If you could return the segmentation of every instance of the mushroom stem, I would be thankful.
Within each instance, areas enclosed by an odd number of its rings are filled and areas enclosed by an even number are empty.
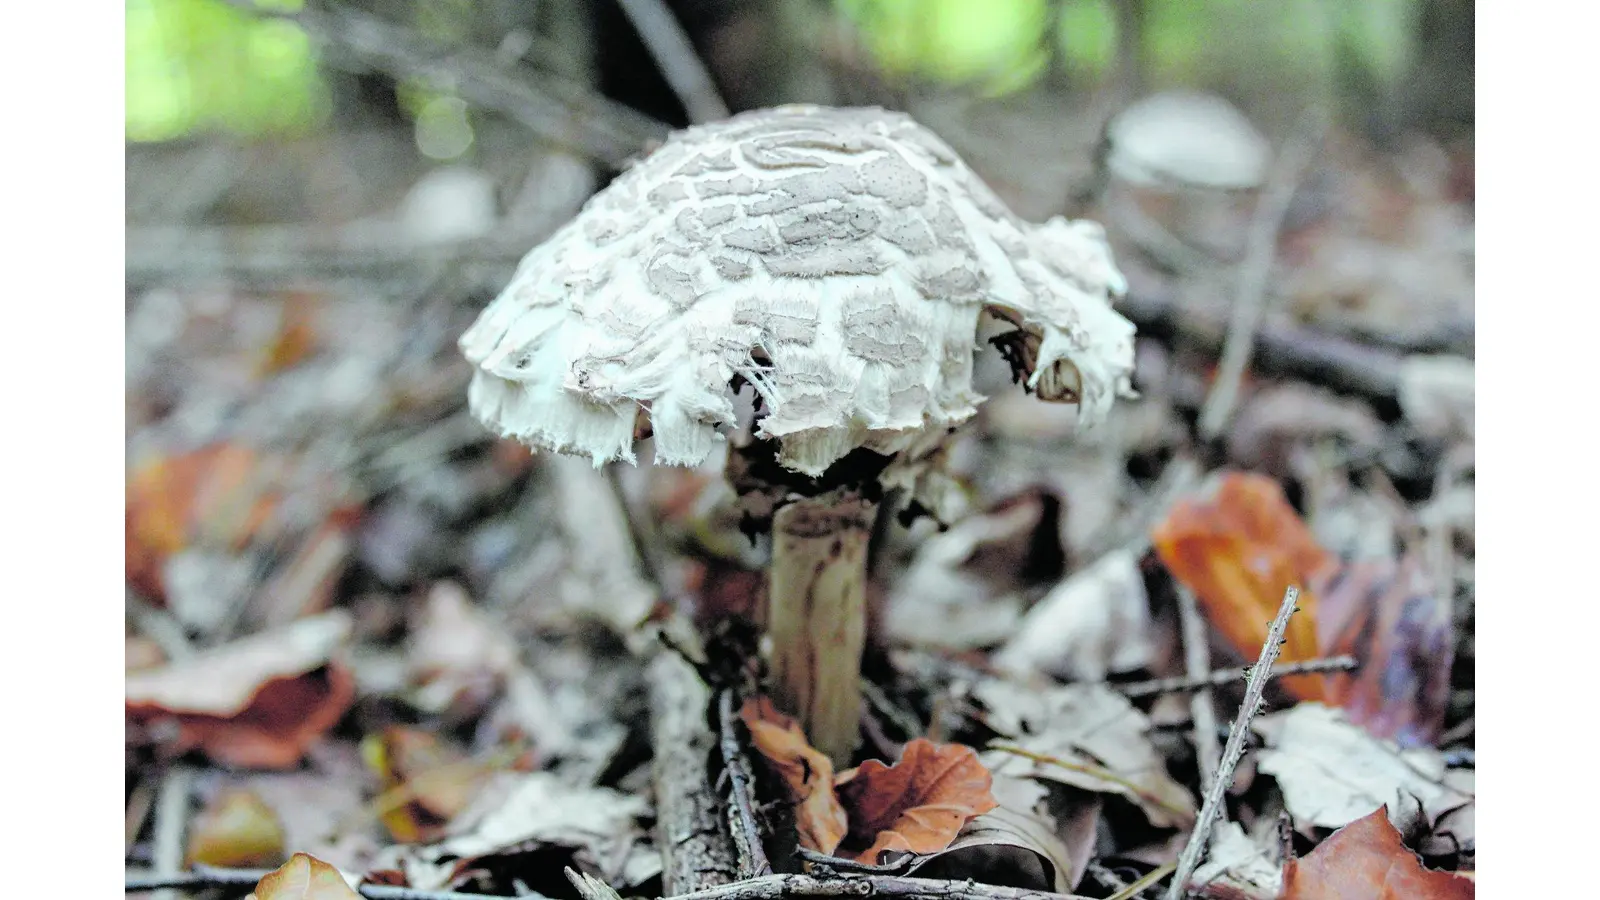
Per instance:
[[[858,742],[861,705],[860,670],[866,627],[865,583],[867,554],[875,506],[853,492],[835,491],[818,497],[800,499],[778,508],[773,517],[770,597],[767,626],[772,645],[771,667],[778,706],[799,719],[812,745],[840,768],[848,766]]]

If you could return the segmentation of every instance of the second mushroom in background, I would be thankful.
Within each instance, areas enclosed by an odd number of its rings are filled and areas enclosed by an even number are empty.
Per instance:
[[[746,433],[729,465],[734,484],[772,533],[771,601],[766,617],[774,699],[802,722],[813,745],[843,767],[858,744],[867,549],[875,507],[895,488],[926,511],[950,507],[939,491],[938,452],[947,434],[977,411],[971,375],[982,326],[1028,389],[1047,401],[1078,403],[1086,423],[1102,419],[1116,397],[1131,395],[1134,326],[1111,308],[1125,287],[1097,223],[1056,218],[1037,225],[1014,216],[943,141],[902,113],[796,106],[758,111],[680,132],[589,201],[577,217],[525,257],[513,279],[460,341],[475,370],[468,397],[474,414],[496,432],[544,450],[633,462],[635,441],[653,435],[655,462],[696,466],[727,436]],[[742,430],[734,399],[744,384],[754,391],[756,415]]]

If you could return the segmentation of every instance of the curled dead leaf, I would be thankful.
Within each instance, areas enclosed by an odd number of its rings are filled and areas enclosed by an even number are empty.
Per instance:
[[[946,849],[966,822],[998,806],[991,791],[992,777],[972,748],[957,744],[937,744],[919,737],[906,744],[899,761],[890,767],[871,759],[855,769],[842,774],[834,781],[841,799],[849,811],[849,829],[843,850],[859,862],[877,864],[883,852],[898,851],[925,854]]]
[[[284,859],[285,831],[275,811],[254,791],[234,789],[222,792],[212,800],[196,819],[190,830],[186,859],[188,863],[225,868],[248,868],[275,865]]]
[[[379,817],[396,841],[414,843],[440,838],[448,822],[465,809],[491,774],[490,768],[466,758],[463,753],[443,742],[436,733],[391,725],[379,736],[369,737],[363,744],[364,755],[383,783],[385,789],[376,802]]]
[[[794,812],[801,846],[821,853],[832,854],[847,834],[846,812],[834,790],[834,774],[832,764],[826,756],[810,746],[798,722],[777,710],[769,698],[763,696],[746,699],[739,714],[751,734],[753,743],[770,768],[786,786]]]
[[[340,720],[356,695],[353,676],[331,656],[350,634],[350,618],[337,610],[249,637],[152,670],[130,673],[125,680],[125,708],[129,723],[174,754],[198,747],[219,763],[243,767],[288,768],[299,761],[308,747]]]
[[[247,900],[359,900],[361,895],[354,890],[337,868],[305,853],[296,853],[282,866],[262,877]]]
[[[1475,896],[1475,880],[1459,874],[1425,868],[1417,856],[1404,846],[1400,833],[1391,824],[1387,807],[1380,807],[1336,831],[1303,859],[1289,861],[1285,867],[1282,900],[1455,900],[1467,900]]]
[[[1290,620],[1280,659],[1286,663],[1312,659],[1318,655],[1316,585],[1336,568],[1338,560],[1321,548],[1272,478],[1230,470],[1213,483],[1208,497],[1180,501],[1153,531],[1152,542],[1163,563],[1178,581],[1194,591],[1208,619],[1242,658],[1256,658],[1288,585],[1300,586],[1299,613]],[[1324,675],[1295,675],[1279,680],[1296,699],[1318,701],[1327,695]]]

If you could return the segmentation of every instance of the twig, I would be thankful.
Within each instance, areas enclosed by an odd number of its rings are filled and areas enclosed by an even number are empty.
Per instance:
[[[1225,800],[1226,793],[1232,783],[1236,766],[1243,754],[1250,723],[1262,706],[1262,698],[1272,667],[1280,652],[1289,620],[1297,608],[1299,589],[1292,585],[1287,588],[1280,608],[1270,628],[1257,663],[1251,668],[1243,701],[1232,725],[1214,781],[1207,792],[1193,831],[1179,859],[1177,870],[1166,894],[1167,900],[1181,900],[1186,894],[1187,886],[1205,851],[1211,827]]]
[[[831,879],[799,874],[776,874],[668,898],[666,900],[781,900],[788,897],[882,897],[927,900],[1087,900],[1081,896],[964,881],[949,881],[890,875],[865,875]]]
[[[1185,815],[1187,810],[1175,806],[1130,780],[1108,769],[1033,751],[1013,744],[992,741],[986,746],[990,749],[1008,753],[1041,763],[1092,776],[1125,788],[1146,802],[1180,816]]]
[[[1085,871],[1106,887],[1116,891],[1126,890],[1128,886],[1114,871],[1097,860],[1091,860],[1087,863]]]
[[[162,778],[157,791],[152,829],[152,867],[156,873],[175,873],[181,870],[183,864],[185,835],[188,825],[194,772],[186,766],[174,765]],[[169,891],[157,896],[164,900],[173,896]]]
[[[1219,686],[1244,680],[1248,677],[1235,668],[1214,670],[1198,679],[1178,677],[1109,685],[1128,698],[1133,699],[1156,694],[1197,690],[1209,686]],[[1274,679],[1289,675],[1351,670],[1358,666],[1358,662],[1354,657],[1346,655],[1285,664],[1274,668],[1268,677]]]
[[[585,153],[616,168],[652,142],[662,139],[669,131],[666,125],[571,82],[522,70],[513,75],[497,64],[491,52],[461,46],[443,47],[412,30],[340,3],[306,3],[295,9],[261,7],[250,0],[226,0],[232,5],[259,15],[292,20],[314,38],[336,46],[361,63],[396,76],[420,79],[456,92],[467,102],[502,113],[554,144]]]
[[[1220,757],[1214,696],[1208,683],[1195,690],[1190,698],[1192,729],[1202,793],[1209,793],[1212,787],[1212,779],[1219,765]],[[1177,584],[1178,608],[1184,649],[1186,674],[1189,679],[1203,682],[1208,676],[1210,665],[1206,628],[1194,594],[1185,585]]]
[[[690,122],[698,124],[727,118],[730,112],[718,93],[710,73],[696,53],[687,35],[678,21],[662,0],[618,0],[619,5],[655,61],[668,84],[683,106]]]
[[[1146,874],[1111,896],[1106,900],[1131,900],[1138,897],[1148,888],[1157,883],[1173,871],[1176,866],[1171,863],[1166,863]]]
[[[125,892],[130,893],[166,889],[182,889],[190,891],[208,888],[227,887],[253,887],[272,870],[251,870],[196,867],[195,871],[164,876],[135,874],[125,876]],[[386,885],[365,884],[354,888],[358,894],[371,900],[484,900],[494,895],[423,889]],[[522,895],[540,900],[549,899],[537,894]]]
[[[880,865],[861,863],[851,859],[832,856],[801,846],[795,848],[795,855],[802,860],[813,865],[820,866],[837,873],[876,874],[897,874],[906,870],[920,858],[917,854],[904,854],[891,863]]]
[[[653,765],[657,812],[657,840],[663,859],[663,888],[669,894],[696,891],[732,882],[739,877],[739,856],[711,783],[709,766],[716,739],[708,725],[711,694],[691,665],[677,654],[664,649],[657,652],[646,670],[650,687]]]
[[[718,698],[721,753],[730,784],[732,816],[738,824],[733,834],[741,856],[741,877],[769,875],[773,872],[766,856],[759,828],[756,822],[752,800],[751,781],[747,760],[741,749],[734,724],[733,689],[723,689]]]
[[[1209,442],[1221,434],[1236,404],[1238,392],[1266,306],[1268,281],[1276,254],[1277,238],[1295,191],[1320,144],[1327,125],[1319,109],[1307,113],[1300,127],[1282,150],[1252,219],[1247,239],[1246,253],[1239,265],[1239,288],[1233,304],[1231,321],[1215,380],[1203,406],[1199,422],[1200,436]]]

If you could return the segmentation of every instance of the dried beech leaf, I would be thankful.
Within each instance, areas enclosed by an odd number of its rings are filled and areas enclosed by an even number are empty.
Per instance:
[[[762,696],[746,700],[739,714],[751,733],[752,741],[769,766],[787,787],[794,812],[801,846],[831,855],[847,834],[846,812],[835,792],[833,767],[827,757],[809,745],[798,722],[778,711],[769,698]]]
[[[992,750],[985,753],[983,761],[993,773],[1056,782],[1095,792],[1119,795],[1137,804],[1154,826],[1162,828],[1182,828],[1192,824],[1197,811],[1192,795],[1166,772],[1165,760],[1149,740],[1150,720],[1124,697],[1102,684],[1082,684],[1032,691],[1007,682],[989,680],[978,684],[974,694],[990,712],[986,722],[997,732],[1013,737],[1018,752]]]
[[[1075,680],[1092,681],[1104,680],[1108,673],[1132,671],[1150,663],[1153,655],[1152,625],[1144,581],[1132,552],[1119,548],[1062,581],[1030,609],[992,660],[997,669],[1019,675],[1042,672]]]
[[[1046,803],[1052,791],[1037,781],[996,775],[991,789],[998,806],[968,821],[946,849],[917,859],[906,871],[934,878],[971,878],[977,881],[1068,893],[1083,875],[1092,853],[1101,804],[1098,795],[1058,787],[1059,792],[1075,795],[1058,809]],[[1025,860],[1016,851],[1032,855]]]
[[[1381,807],[1339,829],[1302,859],[1289,861],[1285,866],[1283,900],[1467,900],[1475,896],[1475,880],[1458,874],[1425,868],[1417,856],[1404,846],[1401,835],[1391,823],[1387,809]]]
[[[1203,863],[1196,870],[1191,883],[1207,885],[1209,890],[1204,896],[1227,896],[1231,900],[1277,900],[1282,887],[1282,869],[1271,854],[1236,822],[1223,821],[1214,828]],[[1228,890],[1234,893],[1223,895],[1220,890]]]
[[[957,744],[938,744],[919,738],[907,743],[898,762],[891,766],[870,759],[857,768],[840,775],[834,783],[849,812],[848,848],[855,860],[875,865],[884,851],[905,851],[924,855],[945,849],[968,820],[994,809],[997,804],[991,792],[992,777],[972,748]]]
[[[167,558],[190,545],[200,528],[235,549],[242,547],[271,516],[279,498],[266,490],[259,475],[264,463],[255,450],[239,444],[217,444],[180,455],[158,457],[137,467],[129,476],[126,489],[126,575],[128,582],[150,597],[163,597],[162,570]]]
[[[256,900],[359,900],[361,895],[354,890],[337,868],[304,853],[296,853],[282,866],[262,877],[250,897]]]
[[[1253,726],[1269,746],[1256,754],[1258,770],[1274,777],[1282,790],[1286,807],[1300,827],[1340,828],[1378,806],[1414,810],[1420,805],[1423,817],[1430,827],[1445,814],[1473,803],[1472,795],[1450,785],[1441,755],[1430,749],[1399,750],[1393,743],[1377,739],[1350,721],[1341,711],[1320,704],[1302,703],[1291,709],[1257,719]]]
[[[1329,702],[1343,708],[1348,718],[1376,737],[1392,739],[1407,747],[1432,745],[1442,731],[1449,697],[1455,638],[1450,601],[1439,592],[1418,556],[1412,555],[1397,562],[1388,560],[1346,564],[1319,590],[1327,605],[1349,609],[1353,613],[1326,649],[1329,654],[1353,654],[1363,663],[1356,673],[1343,673],[1331,679]]]
[[[235,789],[222,792],[207,805],[190,827],[186,863],[225,868],[251,868],[277,865],[284,859],[285,831],[275,811],[253,791]]]
[[[1229,471],[1213,484],[1209,497],[1180,501],[1151,534],[1155,549],[1172,575],[1194,591],[1208,619],[1242,658],[1255,659],[1289,585],[1300,586],[1299,613],[1291,618],[1280,660],[1286,663],[1316,658],[1319,650],[1316,625],[1317,597],[1312,586],[1336,568],[1337,560],[1321,548],[1285,498],[1277,482],[1263,476]],[[1297,699],[1317,701],[1326,697],[1325,678],[1319,674],[1283,677],[1279,682]]]
[[[170,752],[180,753],[197,746],[218,762],[242,767],[287,768],[298,762],[308,747],[339,721],[354,699],[355,688],[351,674],[331,656],[347,637],[352,623],[345,612],[335,611],[298,621],[155,669],[129,674],[125,680],[125,708],[130,723],[162,736]]]

